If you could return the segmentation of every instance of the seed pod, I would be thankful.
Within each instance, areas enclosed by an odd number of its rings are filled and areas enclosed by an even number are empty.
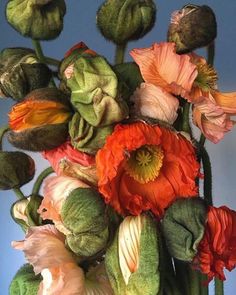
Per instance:
[[[168,42],[176,42],[176,53],[185,53],[190,52],[198,48],[209,45],[216,38],[217,34],[217,25],[215,15],[213,11],[210,7],[205,5],[201,6],[194,5],[188,4],[180,10],[173,12],[168,32]]]
[[[63,28],[63,18],[66,12],[66,6],[64,0],[9,0],[6,9],[6,15],[7,19],[11,26],[24,36],[30,37],[30,38],[38,40],[48,40],[55,39],[61,32]]]
[[[154,2],[151,0],[139,1],[141,0],[106,0],[99,9],[97,13],[97,25],[102,34],[106,39],[110,40],[116,44],[124,44],[131,40],[136,40],[142,37],[150,31],[153,27],[155,22],[156,12],[156,8]]]
[[[18,101],[22,100],[32,90],[48,86],[48,84],[51,78],[51,70],[44,64],[39,62],[33,50],[26,48],[5,48],[0,54],[0,88],[3,96],[12,98]]]
[[[66,96],[56,88],[41,88],[43,89],[34,90],[25,97],[24,101],[15,105],[9,114],[9,123],[11,130],[8,134],[8,139],[11,144],[18,148],[34,151],[40,151],[54,148],[66,141],[68,134],[68,121],[70,120],[72,113],[69,102]]]
[[[30,181],[34,177],[35,169],[35,165],[33,159],[28,155],[22,152],[4,152],[0,151],[0,190],[9,190],[15,188],[19,188]]]

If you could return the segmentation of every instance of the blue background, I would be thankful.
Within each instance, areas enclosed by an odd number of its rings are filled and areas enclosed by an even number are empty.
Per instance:
[[[104,40],[96,28],[95,20],[97,9],[103,1],[99,0],[69,0],[67,3],[67,13],[64,20],[64,29],[59,38],[51,42],[42,42],[45,55],[61,59],[66,51],[72,46],[80,41],[84,41],[90,48],[107,57],[111,63],[114,57],[114,45]],[[218,0],[210,0],[206,1],[195,1],[194,4],[206,4],[212,7],[216,14],[218,25],[218,37],[216,43],[216,48],[215,67],[219,74],[219,89],[225,91],[236,91],[236,20],[235,16],[236,10],[236,0],[230,0],[224,1]],[[213,188],[214,202],[215,206],[226,205],[236,210],[236,158],[235,154],[236,144],[236,129],[228,133],[223,141],[216,145],[207,142],[206,146],[211,156],[213,172]],[[4,295],[8,294],[8,286],[14,274],[23,263],[24,259],[23,254],[19,251],[13,250],[10,245],[11,241],[23,239],[23,234],[18,226],[11,220],[9,211],[11,205],[16,199],[11,191],[0,192],[0,295]],[[189,2],[180,0],[170,1],[160,0],[155,1],[158,7],[157,18],[155,28],[146,36],[137,42],[130,42],[129,49],[136,47],[148,47],[154,42],[166,41],[166,34],[171,13],[173,11],[180,8]],[[8,25],[4,17],[6,1],[2,0],[0,3],[0,50],[6,47],[15,47],[19,46],[32,47],[31,40],[21,36]],[[227,273],[227,280],[225,284],[225,295],[231,295],[236,294],[236,271],[232,271],[231,273]],[[0,100],[0,125],[7,124],[7,114],[12,104],[12,100]],[[36,160],[37,170],[37,174],[45,167],[47,167],[47,163],[37,154],[30,153]],[[25,194],[29,194],[32,185],[30,184],[23,187]],[[9,150],[13,147],[10,147],[4,142],[4,148]],[[130,59],[127,53],[127,60]],[[204,54],[204,50],[199,51]]]

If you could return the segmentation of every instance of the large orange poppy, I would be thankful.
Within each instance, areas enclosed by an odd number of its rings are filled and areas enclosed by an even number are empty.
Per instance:
[[[142,211],[150,210],[157,216],[161,217],[165,208],[167,208],[178,196],[187,197],[196,196],[198,189],[195,183],[195,179],[198,175],[199,171],[199,163],[197,162],[194,148],[189,141],[179,134],[172,131],[156,125],[153,126],[143,122],[137,122],[127,125],[118,125],[112,135],[108,137],[105,145],[97,154],[96,159],[98,176],[99,180],[98,184],[99,190],[104,197],[106,203],[109,203],[115,210],[124,215],[127,214],[139,215]]]

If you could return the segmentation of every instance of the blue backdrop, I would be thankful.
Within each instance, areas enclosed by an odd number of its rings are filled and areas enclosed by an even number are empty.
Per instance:
[[[84,41],[90,48],[95,50],[99,53],[106,56],[111,63],[114,57],[114,45],[104,40],[96,28],[95,22],[97,9],[103,1],[101,0],[71,0],[67,2],[67,12],[64,23],[64,29],[59,38],[51,42],[42,42],[45,55],[54,57],[60,59],[69,48],[80,41]],[[219,89],[226,91],[236,91],[236,36],[235,32],[236,28],[236,20],[235,16],[236,8],[236,0],[231,0],[223,1],[217,0],[199,1],[194,1],[194,4],[206,4],[212,7],[216,14],[218,25],[218,37],[216,43],[216,49],[215,66],[219,74]],[[216,145],[207,142],[206,146],[211,156],[213,172],[213,188],[214,202],[216,206],[225,204],[236,211],[236,157],[234,153],[236,146],[236,129],[227,134],[222,142]],[[13,193],[9,191],[0,192],[0,232],[0,295],[4,295],[8,294],[8,286],[13,276],[18,269],[24,262],[24,258],[21,252],[11,249],[10,244],[12,240],[16,240],[23,239],[23,234],[20,228],[11,220],[9,211],[11,205],[15,200]],[[130,42],[129,49],[136,47],[148,47],[154,42],[165,41],[170,16],[172,11],[180,8],[189,2],[181,0],[170,1],[164,0],[155,0],[158,7],[157,19],[155,27],[150,33],[138,42]],[[19,46],[32,47],[31,40],[21,36],[8,25],[5,19],[5,10],[6,0],[0,0],[0,50],[7,47],[15,47]],[[236,294],[236,271],[227,274],[227,280],[225,284],[225,294],[228,295]],[[12,100],[0,100],[0,125],[7,124],[7,114],[12,104]],[[37,170],[37,175],[47,165],[46,161],[42,161],[38,154],[32,154],[36,160]],[[25,194],[30,194],[31,184],[22,187]],[[5,143],[4,149],[13,149]],[[204,53],[204,49],[199,52]],[[127,60],[131,58],[127,55]]]

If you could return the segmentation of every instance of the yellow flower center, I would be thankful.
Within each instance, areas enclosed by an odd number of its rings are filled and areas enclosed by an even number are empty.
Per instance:
[[[216,83],[218,79],[217,73],[213,67],[207,64],[198,63],[197,62],[196,67],[197,65],[198,75],[195,81],[194,80],[194,84],[200,88],[204,91],[208,91],[211,89],[215,89],[216,87]]]
[[[135,180],[141,183],[146,183],[150,181],[153,181],[159,175],[161,167],[162,167],[164,155],[163,151],[160,146],[149,145],[145,145],[140,148],[132,152],[131,153],[129,158],[126,162],[124,167],[129,176],[133,177]]]

